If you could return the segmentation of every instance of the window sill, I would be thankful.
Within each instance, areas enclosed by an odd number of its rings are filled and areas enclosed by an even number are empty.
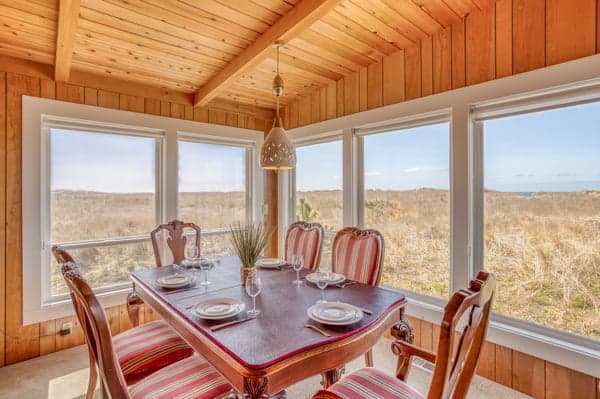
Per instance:
[[[487,341],[513,349],[518,351],[600,379],[600,345],[591,340],[581,339],[582,343],[574,343],[559,336],[572,337],[571,334],[556,331],[552,329],[514,320],[501,316],[492,315],[487,337]],[[407,293],[408,301],[406,311],[408,315],[431,323],[440,324],[446,301],[413,293]]]
[[[27,325],[75,315],[74,309],[70,299],[63,299],[52,302],[43,304],[36,309],[24,309],[23,314],[23,324]],[[121,305],[126,303],[127,295],[132,291],[131,287],[95,294],[97,297],[100,303],[104,308]]]

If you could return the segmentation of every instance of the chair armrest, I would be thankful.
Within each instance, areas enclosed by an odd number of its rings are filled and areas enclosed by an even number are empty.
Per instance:
[[[410,357],[415,356],[432,363],[436,363],[436,354],[433,352],[401,340],[393,341],[392,349],[396,355],[400,355]],[[396,346],[398,351],[396,353]]]
[[[430,351],[421,348],[401,340],[397,340],[392,343],[392,352],[399,357],[397,365],[396,376],[402,381],[406,382],[412,361],[412,357],[415,356],[430,362],[435,363],[436,361],[436,354]]]

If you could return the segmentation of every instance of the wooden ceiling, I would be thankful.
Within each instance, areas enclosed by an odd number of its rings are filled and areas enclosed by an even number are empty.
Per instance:
[[[55,66],[56,80],[67,80],[71,69],[143,83],[196,95],[197,102],[208,101],[214,98],[232,100],[240,103],[273,108],[275,100],[271,87],[276,65],[272,39],[283,38],[285,44],[281,51],[281,73],[285,81],[284,106],[296,97],[332,83],[338,79],[399,50],[413,45],[421,39],[462,18],[472,11],[486,7],[494,1],[488,0],[191,0],[0,0],[0,53]]]

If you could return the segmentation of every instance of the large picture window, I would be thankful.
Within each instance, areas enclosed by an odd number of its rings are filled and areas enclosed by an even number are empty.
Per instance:
[[[384,235],[386,245],[382,284],[437,297],[448,297],[449,290],[449,122],[394,130],[363,136],[364,181],[364,227],[378,230]]]
[[[46,232],[50,245],[61,245],[75,257],[82,272],[93,287],[103,289],[128,282],[131,271],[140,266],[152,263],[152,253],[147,233],[157,224],[157,155],[161,138],[101,132],[50,128],[46,130],[49,151],[49,191],[50,211],[48,216]],[[46,300],[69,292],[55,263],[49,260],[52,266],[50,287],[47,291]]]
[[[178,148],[179,159],[178,168],[179,193],[178,198],[178,217],[182,220],[202,226],[202,256],[210,257],[228,255],[232,253],[229,241],[229,226],[238,222],[245,222],[248,217],[248,198],[247,181],[248,149],[243,147],[235,146],[211,144],[200,142],[180,140]]]
[[[484,268],[496,273],[498,284],[494,309],[498,313],[591,338],[600,339],[600,205],[600,102],[484,120],[480,124],[483,148],[484,226]]]
[[[343,195],[342,191],[343,171],[343,151],[341,139],[322,143],[300,146],[296,149],[297,165],[295,169],[295,220],[300,220],[308,222],[318,222],[322,224],[325,230],[325,234],[321,259],[321,264],[325,266],[331,266],[331,254],[332,240],[336,231],[343,227]]]

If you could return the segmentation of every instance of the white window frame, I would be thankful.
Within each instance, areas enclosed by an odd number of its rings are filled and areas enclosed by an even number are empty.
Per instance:
[[[82,132],[93,134],[106,134],[150,138],[155,140],[155,218],[155,222],[162,220],[162,185],[163,175],[161,166],[164,152],[164,140],[165,132],[158,129],[123,126],[72,119],[47,115],[42,115],[41,129],[42,135],[40,156],[43,167],[40,177],[43,189],[40,194],[42,249],[42,304],[47,305],[70,300],[69,294],[51,295],[51,268],[53,260],[51,249],[52,245],[58,244],[66,250],[96,247],[102,247],[140,243],[151,240],[148,235],[112,237],[56,243],[51,242],[51,143],[51,129],[59,129]],[[95,290],[98,294],[126,290],[132,285],[126,282],[97,288]]]
[[[49,187],[47,156],[44,152],[47,147],[48,132],[42,130],[43,122],[68,123],[69,129],[140,135],[159,137],[157,164],[157,222],[164,223],[177,217],[178,205],[178,138],[183,137],[219,144],[244,146],[248,148],[247,169],[251,189],[247,191],[248,200],[246,206],[251,220],[258,222],[263,221],[264,183],[264,173],[260,166],[259,154],[264,138],[262,131],[232,127],[78,104],[27,96],[22,97],[22,242],[23,280],[23,325],[70,316],[74,314],[71,302],[67,296],[44,302],[44,288],[43,278],[50,275],[48,265],[42,264],[50,250],[45,232],[49,215],[49,203],[46,198]],[[123,305],[130,290],[130,283],[119,286],[98,290],[98,297],[103,306]],[[141,237],[116,238],[114,242],[121,243],[146,239]],[[88,244],[83,241],[66,245],[72,248]],[[110,244],[113,240],[105,240],[101,245]]]
[[[476,225],[475,214],[479,205],[474,202],[473,184],[477,178],[474,170],[474,125],[471,120],[471,110],[474,105],[481,107],[488,105],[487,111],[492,112],[495,107],[503,107],[502,102],[518,102],[525,110],[530,102],[537,102],[549,92],[562,93],[568,88],[581,87],[580,95],[585,96],[585,88],[600,81],[600,54],[479,84],[332,119],[288,130],[288,134],[293,140],[317,137],[325,132],[342,131],[344,136],[344,219],[358,226],[358,195],[360,188],[357,179],[358,172],[362,167],[356,152],[361,150],[354,133],[355,129],[366,129],[410,119],[416,116],[448,111],[451,115],[450,169],[451,233],[451,292],[457,288],[465,285],[479,267],[475,266],[476,248]],[[493,315],[487,339],[492,342],[600,378],[600,344],[584,339],[574,339],[572,334],[559,331],[557,335],[551,329],[524,322],[513,322],[498,315]],[[440,323],[446,301],[408,292],[407,313],[432,323]],[[290,182],[289,173],[279,175],[279,196],[280,238],[285,232],[280,221],[289,218]],[[352,215],[345,215],[347,206]]]
[[[448,110],[440,110],[442,111],[407,117],[391,123],[376,124],[365,127],[354,129],[354,139],[357,143],[358,149],[354,155],[356,164],[359,165],[355,170],[356,175],[355,180],[357,193],[354,195],[358,198],[356,211],[357,225],[362,228],[365,228],[364,211],[365,206],[364,193],[364,179],[365,175],[364,166],[364,137],[372,135],[399,132],[410,129],[429,126],[444,123],[448,124],[449,159],[448,170],[448,185],[449,204],[448,211],[449,219],[448,232],[450,237],[453,230],[453,197],[452,192],[454,185],[452,184],[453,178],[451,171],[451,167],[453,159],[451,146],[452,140],[452,113]],[[448,243],[449,287],[449,292],[452,293],[455,289],[453,285],[454,280],[452,276],[453,270],[452,242],[450,239]],[[443,304],[445,299],[431,297],[415,291],[407,290],[402,289],[413,297],[422,300],[433,301],[437,304]]]
[[[472,178],[471,182],[472,210],[472,236],[474,273],[484,269],[484,260],[485,244],[482,238],[485,234],[484,195],[484,155],[483,138],[485,121],[493,120],[498,118],[523,115],[584,104],[600,103],[600,79],[598,79],[532,93],[475,104],[471,107],[471,161]],[[600,350],[600,342],[595,340],[560,330],[505,315],[493,314],[493,319],[518,328],[525,328],[539,334],[542,333],[554,339],[562,340],[576,345],[594,347]]]
[[[178,137],[178,143],[183,142],[218,145],[242,148],[245,149],[245,156],[246,160],[245,165],[245,188],[246,220],[249,221],[257,220],[255,216],[258,212],[260,208],[252,202],[252,198],[257,194],[254,190],[257,170],[254,167],[257,150],[253,144],[244,140],[216,138],[212,136],[192,133],[179,132]],[[230,232],[228,225],[223,227],[210,229],[202,229],[202,236],[215,236],[227,234]],[[179,214],[179,207],[176,212]]]

